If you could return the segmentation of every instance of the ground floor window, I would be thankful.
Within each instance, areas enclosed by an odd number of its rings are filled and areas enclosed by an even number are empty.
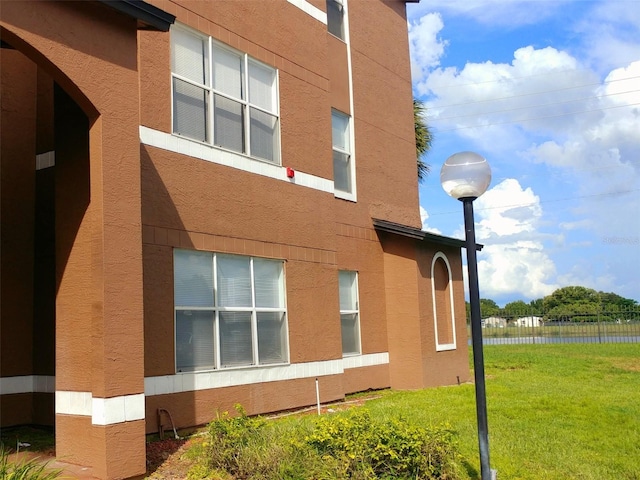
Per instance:
[[[176,371],[180,372],[235,367],[288,363],[288,338],[284,275],[284,266],[282,261],[243,256],[175,249],[174,254],[175,353],[176,357]]]
[[[342,344],[343,355],[357,355],[361,353],[359,308],[358,291],[358,279],[357,272],[351,271],[339,271],[339,289]]]

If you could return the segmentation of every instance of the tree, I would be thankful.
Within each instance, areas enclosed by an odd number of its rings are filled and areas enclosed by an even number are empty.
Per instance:
[[[422,157],[430,151],[433,137],[431,132],[425,120],[425,116],[426,108],[421,100],[413,98],[414,123],[416,147],[418,180],[421,182],[428,176],[430,169],[430,165],[424,161]]]
[[[485,318],[497,315],[500,313],[500,307],[496,303],[496,302],[490,299],[480,299],[480,303],[481,317]]]
[[[503,310],[506,315],[518,317],[519,316],[526,316],[530,315],[530,311],[531,307],[522,300],[516,300],[518,301],[513,301],[506,304]]]
[[[613,293],[599,292],[593,289],[580,286],[571,286],[558,289],[543,299],[544,310],[547,318],[553,320],[567,320],[578,322],[613,321],[624,317],[628,314],[634,317],[638,302],[634,300],[625,298]]]
[[[543,298],[537,298],[539,299],[531,300],[530,305],[532,310],[535,315],[541,315],[544,309]]]

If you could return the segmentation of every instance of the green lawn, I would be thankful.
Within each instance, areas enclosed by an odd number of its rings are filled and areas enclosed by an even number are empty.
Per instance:
[[[557,344],[553,345],[503,345],[485,347],[491,467],[498,470],[498,479],[562,479],[625,480],[640,479],[640,344]],[[469,478],[475,478],[479,469],[474,392],[473,384],[412,392],[388,392],[382,399],[369,402],[368,406],[374,415],[385,415],[392,411],[402,411],[410,421],[427,425],[448,422],[458,434],[459,447],[469,472]]]

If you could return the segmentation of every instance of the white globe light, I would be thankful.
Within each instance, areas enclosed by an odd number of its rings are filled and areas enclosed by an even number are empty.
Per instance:
[[[467,151],[457,153],[452,155],[446,160],[441,169],[440,178],[441,184],[446,193],[456,199],[471,198],[476,198],[482,195],[486,191],[490,184],[491,180],[491,170],[488,163],[485,158],[476,153]]]

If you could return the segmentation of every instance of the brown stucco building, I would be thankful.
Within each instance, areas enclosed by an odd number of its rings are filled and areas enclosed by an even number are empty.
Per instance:
[[[403,0],[228,0],[0,1],[1,286],[0,425],[38,424],[55,426],[57,455],[69,462],[90,466],[98,478],[128,478],[145,473],[145,434],[158,431],[158,409],[169,411],[177,428],[202,424],[239,402],[252,415],[315,404],[317,379],[321,402],[343,399],[347,393],[380,388],[414,389],[469,380],[460,241],[420,231],[411,87],[405,8]]]

